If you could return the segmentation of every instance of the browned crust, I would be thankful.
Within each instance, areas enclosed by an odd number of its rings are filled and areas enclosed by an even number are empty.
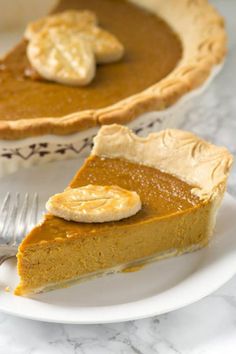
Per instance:
[[[15,121],[0,121],[0,138],[8,140],[20,139],[32,136],[48,134],[65,135],[84,130],[99,125],[116,123],[123,124],[130,122],[142,113],[155,110],[162,110],[172,105],[181,97],[188,92],[200,86],[208,77],[214,66],[222,62],[226,53],[226,36],[223,19],[211,5],[205,0],[128,0],[138,5],[157,13],[174,29],[181,39],[183,47],[183,56],[177,67],[165,78],[156,84],[145,90],[113,105],[99,110],[90,110],[78,112],[63,117],[53,118],[22,119]]]
[[[97,121],[94,112],[90,111],[86,111],[82,112],[79,112],[70,116],[63,117],[57,118],[48,118],[22,119],[14,121],[0,121],[0,139],[7,140],[11,140],[22,139],[34,136],[47,135],[45,134],[64,135],[71,134],[77,132],[83,131],[97,126]]]
[[[225,190],[226,183],[233,161],[233,157],[226,148],[217,146],[203,140],[189,132],[175,129],[169,129],[149,134],[147,137],[140,137],[135,134],[127,127],[116,124],[104,126],[99,131],[97,135],[94,139],[94,146],[92,151],[92,155],[109,158],[121,158],[136,163],[152,167],[176,177],[188,184],[192,186],[191,192],[200,198],[206,200],[215,196]]]

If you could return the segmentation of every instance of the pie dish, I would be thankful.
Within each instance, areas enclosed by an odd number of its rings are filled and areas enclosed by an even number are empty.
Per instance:
[[[19,247],[17,258],[20,283],[15,291],[15,295],[27,295],[69,285],[74,282],[113,271],[133,270],[151,260],[168,257],[196,250],[208,244],[213,232],[217,211],[220,205],[226,186],[226,182],[232,162],[232,157],[226,148],[215,146],[200,139],[191,133],[172,129],[151,134],[145,138],[138,137],[126,127],[114,124],[102,127],[94,141],[94,146],[92,152],[68,187],[72,189],[88,185],[116,186],[135,192],[141,197],[142,209],[131,217],[118,221],[98,223],[85,223],[68,221],[50,214],[45,215],[45,219],[28,234]]]
[[[144,135],[147,129],[178,125],[178,119],[183,119],[183,114],[164,114],[181,99],[198,88],[202,88],[223,61],[226,50],[226,39],[223,20],[206,0],[197,3],[192,1],[182,0],[177,3],[172,0],[162,1],[148,1],[144,0],[120,1],[103,0],[99,2],[92,0],[85,1],[81,0],[69,1],[63,0],[56,6],[56,12],[68,9],[90,9],[96,13],[101,24],[116,35],[125,46],[125,58],[118,63],[99,67],[95,81],[85,89],[74,88],[42,81],[35,81],[24,76],[25,70],[29,68],[25,52],[27,43],[23,41],[2,59],[1,66],[1,84],[0,127],[1,161],[12,165],[11,170],[15,169],[14,164],[18,163],[28,165],[39,160],[44,161],[65,157],[76,156],[90,146],[92,137],[101,125],[114,123],[127,124]],[[65,148],[61,149],[58,145],[65,143]],[[72,141],[72,148],[68,146]]]

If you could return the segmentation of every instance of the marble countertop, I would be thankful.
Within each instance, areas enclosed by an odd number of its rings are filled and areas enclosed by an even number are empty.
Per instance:
[[[174,312],[148,319],[115,324],[99,325],[65,325],[44,323],[22,319],[0,313],[0,354],[73,354],[152,354],[156,353],[167,354],[236,354],[236,275],[234,278],[210,296],[196,303]],[[188,112],[188,118],[184,128],[192,131],[217,144],[227,146],[236,157],[236,101],[235,97],[236,87],[236,43],[235,28],[236,0],[215,0],[212,1],[226,18],[229,36],[229,54],[223,70],[213,83],[208,91],[199,101],[196,107]],[[236,197],[236,165],[229,180],[229,192]]]

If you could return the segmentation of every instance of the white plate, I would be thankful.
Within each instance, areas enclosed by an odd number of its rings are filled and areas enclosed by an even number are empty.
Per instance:
[[[182,307],[192,303],[211,293],[231,278],[236,273],[236,202],[227,194],[219,213],[214,237],[209,247],[191,254],[157,262],[149,265],[137,272],[116,274],[85,282],[73,287],[37,295],[30,298],[17,297],[3,290],[8,284],[12,289],[17,280],[15,259],[9,260],[0,267],[0,310],[15,315],[27,318],[50,322],[83,324],[88,323],[98,323],[117,322],[138,319],[168,312]],[[64,188],[80,165],[82,160],[57,162],[42,166],[20,171],[10,176],[0,179],[0,199],[7,190],[26,192],[39,191],[42,206],[49,195]]]

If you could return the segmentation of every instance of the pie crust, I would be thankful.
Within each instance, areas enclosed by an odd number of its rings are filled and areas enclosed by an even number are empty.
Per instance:
[[[190,132],[174,129],[169,129],[150,134],[146,137],[139,137],[128,128],[117,124],[112,124],[101,128],[94,140],[94,147],[91,154],[97,156],[112,158],[123,158],[129,161],[155,168],[178,178],[192,186],[192,193],[202,199],[206,200],[211,198],[220,191],[225,184],[232,164],[233,158],[225,147],[219,147],[199,138]]]
[[[202,85],[209,76],[213,67],[222,62],[225,56],[226,50],[226,36],[223,19],[209,3],[205,0],[194,1],[192,0],[181,0],[176,4],[176,0],[129,0],[129,1],[150,11],[157,14],[167,22],[180,38],[183,46],[183,55],[177,67],[166,77],[158,83],[139,93],[131,96],[112,105],[105,108],[94,110],[85,110],[57,118],[45,118],[23,119],[15,121],[0,121],[0,136],[4,139],[19,139],[31,136],[49,134],[55,134],[64,135],[80,131],[99,125],[115,123],[125,124],[133,120],[140,115],[148,111],[163,110],[173,104],[186,93]]]

